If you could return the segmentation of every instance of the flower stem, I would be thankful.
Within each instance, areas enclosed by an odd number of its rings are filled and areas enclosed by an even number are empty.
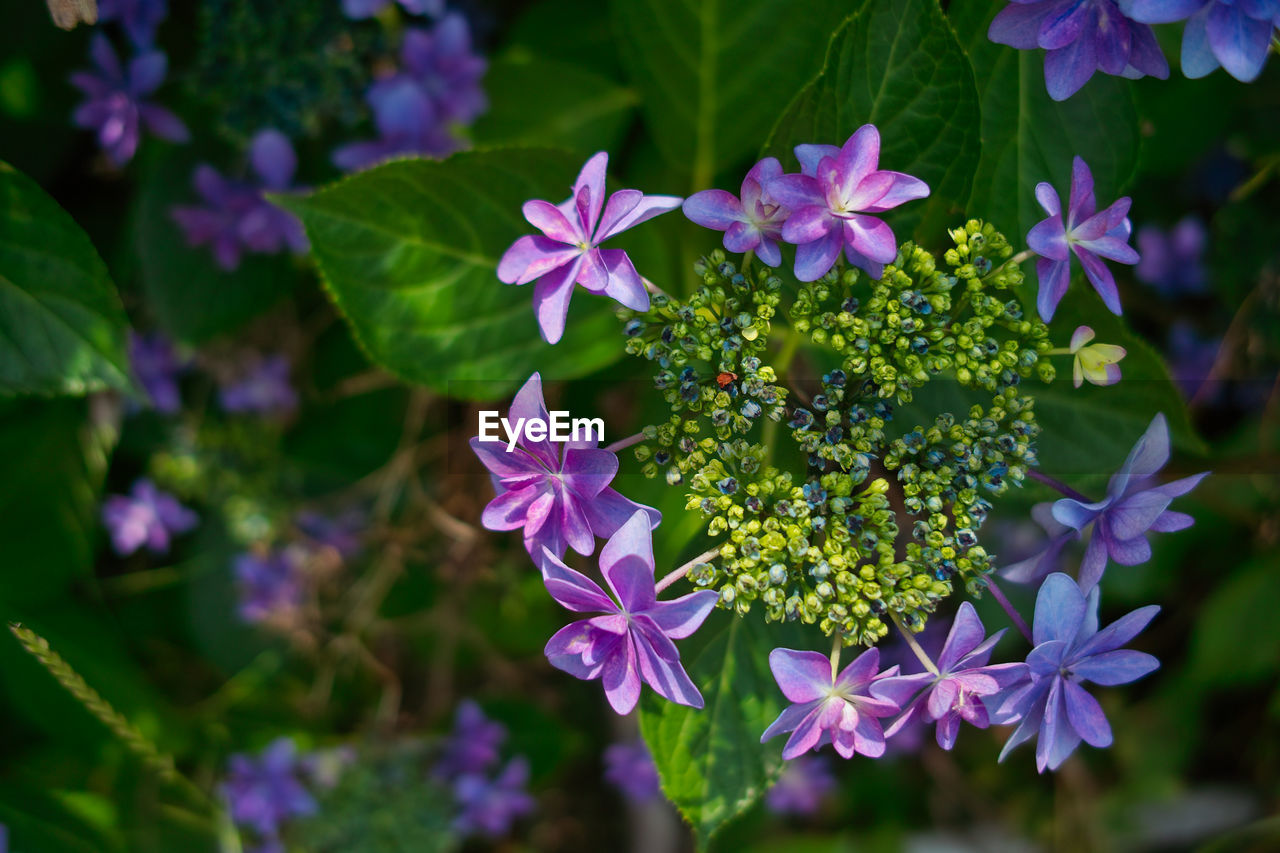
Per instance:
[[[1041,356],[1049,356],[1060,355],[1073,354],[1069,348],[1060,348],[1054,348],[1042,353]]]
[[[929,672],[936,676],[940,673],[934,662],[919,644],[910,630],[905,627],[896,613],[891,613],[891,617],[894,623],[898,628],[908,646]]]
[[[843,638],[840,634],[836,634],[834,638],[832,651],[830,655],[830,660],[833,679],[838,675],[840,661],[843,645]]]
[[[640,277],[645,288],[650,294],[657,295],[668,296],[661,288],[645,277]]]
[[[603,449],[615,454],[626,448],[639,443],[645,440],[644,432],[640,432],[606,445]]]
[[[662,578],[655,586],[655,594],[661,592],[686,575],[693,566],[699,563],[705,562],[719,555],[721,546],[717,545],[674,570]]]
[[[1028,468],[1027,475],[1031,478],[1058,491],[1068,497],[1086,503],[1092,503],[1091,499],[1079,492],[1069,487],[1057,480],[1044,474],[1033,468]]]
[[[1026,622],[999,588],[991,576],[987,576],[984,580],[993,597],[1006,613],[1012,623],[1030,644],[1035,645],[1032,633]]]
[[[980,279],[984,282],[991,278],[1002,270],[1007,266],[1019,264],[1035,256],[1035,252],[1029,249],[1020,252],[1011,257]]]

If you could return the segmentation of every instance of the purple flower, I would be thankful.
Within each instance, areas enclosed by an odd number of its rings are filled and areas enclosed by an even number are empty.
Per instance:
[[[1123,197],[1098,213],[1092,174],[1082,158],[1075,157],[1065,225],[1060,198],[1055,189],[1046,182],[1038,184],[1035,191],[1038,202],[1050,216],[1034,226],[1026,236],[1029,248],[1041,256],[1036,265],[1039,287],[1037,303],[1040,315],[1046,322],[1050,321],[1070,282],[1070,255],[1074,251],[1094,288],[1110,311],[1118,315],[1123,313],[1113,274],[1100,258],[1105,258],[1128,264],[1138,263],[1139,255],[1128,243],[1131,227],[1127,214],[1131,203],[1131,198]]]
[[[1188,399],[1195,397],[1200,391],[1202,385],[1212,377],[1223,343],[1220,338],[1206,338],[1201,336],[1193,325],[1186,321],[1177,321],[1169,328],[1167,352],[1170,374]]]
[[[1136,237],[1141,259],[1134,272],[1138,279],[1154,286],[1169,297],[1203,291],[1207,281],[1203,259],[1208,237],[1205,227],[1198,217],[1193,215],[1184,218],[1167,232],[1155,226],[1147,225],[1138,230]]]
[[[315,814],[317,804],[298,779],[299,762],[292,739],[282,737],[274,741],[256,759],[240,753],[230,757],[228,776],[221,789],[234,822],[252,828],[266,840],[275,839],[282,824],[290,818]]]
[[[304,588],[297,562],[289,552],[277,551],[262,555],[251,552],[242,553],[234,559],[233,570],[240,596],[239,615],[246,622],[259,623],[291,613],[302,604]]]
[[[788,761],[831,742],[842,757],[851,758],[856,753],[875,758],[885,754],[885,736],[880,719],[900,712],[900,702],[879,696],[875,689],[878,682],[897,675],[897,666],[878,674],[879,650],[873,647],[865,651],[835,677],[830,659],[821,653],[777,648],[770,653],[770,666],[783,695],[792,702],[765,731],[761,743],[785,732],[792,732],[781,756]]]
[[[639,510],[647,514],[652,528],[662,520],[659,511],[632,502],[608,486],[619,469],[616,454],[598,447],[595,441],[570,441],[560,445],[549,440],[532,440],[524,431],[519,444],[509,453],[504,443],[471,438],[470,446],[493,477],[497,496],[485,507],[481,522],[489,530],[511,530],[523,528],[524,544],[536,564],[541,561],[544,549],[561,558],[568,547],[585,556],[594,552],[596,537],[609,538]],[[549,421],[539,374],[535,372],[514,397],[507,420],[514,422]]]
[[[582,680],[602,679],[607,699],[617,714],[628,714],[638,702],[642,680],[669,701],[702,709],[703,698],[681,665],[673,640],[688,637],[699,627],[718,601],[718,592],[703,589],[671,601],[656,600],[650,521],[645,512],[637,512],[603,545],[599,560],[600,570],[617,603],[592,580],[566,566],[548,550],[541,567],[545,586],[554,600],[574,612],[599,612],[603,615],[571,623],[551,637],[543,650],[552,665]]]
[[[482,774],[498,761],[500,746],[508,735],[505,726],[488,718],[478,704],[468,699],[459,703],[456,713],[453,731],[445,742],[441,756],[433,768],[433,774],[437,779],[447,780],[466,775]]]
[[[125,31],[134,45],[138,47],[150,46],[154,42],[155,32],[168,15],[168,0],[100,0],[98,8],[99,21],[103,23],[117,21]]]
[[[193,185],[205,204],[201,206],[176,206],[171,209],[172,216],[184,231],[189,246],[209,245],[219,266],[228,271],[238,268],[243,251],[273,255],[287,247],[297,253],[306,252],[308,245],[301,223],[291,214],[270,203],[264,196],[264,191],[279,192],[290,190],[297,163],[295,152],[289,140],[279,131],[269,129],[260,132],[253,138],[249,151],[250,165],[259,180],[252,182],[229,180],[208,164],[199,165],[193,176]]]
[[[1280,24],[1280,0],[1121,0],[1127,14],[1136,20],[1148,23],[1164,23],[1187,20],[1183,36],[1181,61],[1184,74],[1190,78],[1204,77],[1220,66],[1239,81],[1250,82],[1258,77],[1267,59],[1274,27]]]
[[[391,4],[391,0],[342,0],[342,7],[344,14],[347,18],[358,20],[374,17]],[[397,0],[400,6],[409,14],[437,17],[444,12],[444,0]]]
[[[783,816],[812,816],[820,810],[823,802],[837,787],[837,781],[832,771],[831,761],[822,756],[803,756],[787,763],[778,779],[765,795],[765,807],[773,814]]]
[[[899,172],[879,170],[880,136],[876,126],[868,124],[856,131],[840,149],[830,145],[803,144],[794,148],[803,173],[783,175],[769,181],[765,189],[767,197],[791,211],[780,233],[784,240],[797,245],[795,276],[801,281],[814,281],[822,277],[835,263],[843,247],[848,261],[878,280],[883,274],[883,265],[895,260],[898,245],[890,227],[881,219],[866,214],[879,213],[930,194],[929,187],[921,180]]]
[[[603,293],[638,312],[649,308],[649,296],[642,279],[624,250],[600,250],[598,245],[642,222],[680,206],[682,199],[672,196],[646,196],[638,190],[626,189],[613,193],[605,204],[605,177],[609,155],[600,151],[586,162],[574,184],[571,198],[557,206],[542,200],[527,201],[522,208],[526,220],[544,234],[520,237],[503,255],[496,272],[503,283],[521,285],[536,281],[533,300],[542,334],[547,343],[557,343],[562,336],[574,283],[579,283],[591,293]]]
[[[99,143],[114,164],[119,168],[131,160],[137,150],[143,126],[155,136],[174,142],[189,141],[189,132],[180,119],[170,111],[146,100],[161,85],[167,73],[167,59],[164,53],[154,50],[140,53],[123,66],[106,36],[99,32],[92,40],[90,56],[96,68],[71,74],[71,82],[88,97],[75,111],[73,119],[77,126],[97,131]]]
[[[1047,90],[1054,100],[1062,101],[1074,94],[1099,70],[1108,74],[1136,78],[1149,75],[1162,79],[1168,78],[1169,67],[1150,27],[1126,16],[1114,0],[1014,0],[993,19],[988,35],[992,41],[1024,50],[1046,48],[1044,72]]]
[[[497,838],[505,835],[516,820],[532,812],[536,803],[525,789],[529,775],[528,761],[522,757],[517,757],[508,763],[499,775],[492,779],[476,774],[465,775],[454,782],[453,791],[459,810],[453,824],[454,829],[461,834]]]
[[[357,509],[350,509],[336,516],[329,516],[310,510],[304,510],[297,513],[294,518],[294,524],[315,546],[331,549],[344,560],[348,560],[359,554],[362,549],[361,534],[366,525],[366,519],[364,513]]]
[[[238,413],[252,413],[268,416],[290,414],[298,405],[298,395],[289,382],[290,364],[286,356],[276,354],[261,359],[246,373],[237,380],[223,386],[220,391],[220,403],[227,412]]]
[[[984,627],[971,603],[965,602],[960,606],[941,652],[936,661],[937,672],[900,676],[880,681],[876,693],[904,704],[904,713],[885,731],[885,737],[891,737],[918,717],[937,724],[935,736],[939,746],[947,750],[953,748],[962,720],[978,728],[987,728],[990,721],[985,699],[1025,678],[1026,665],[1018,663],[988,665],[993,648],[1003,634],[1004,628],[987,638]]]
[[[641,738],[630,742],[610,744],[604,752],[605,779],[621,792],[627,800],[639,804],[651,802],[662,797],[658,772],[649,749]]]
[[[177,355],[172,341],[160,334],[141,335],[130,331],[128,349],[131,368],[155,409],[165,414],[174,414],[180,410],[181,398],[177,379],[187,362]]]
[[[1000,569],[999,573],[1002,578],[1018,583],[1029,583],[1036,582],[1056,570],[1063,549],[1071,540],[1080,538],[1079,531],[1062,524],[1053,517],[1053,505],[1050,501],[1034,505],[1031,511],[1031,517],[1050,535],[1047,544],[1031,554]]]
[[[692,221],[707,228],[726,232],[722,242],[727,250],[737,253],[752,251],[768,266],[777,267],[781,262],[781,253],[777,241],[782,237],[782,227],[790,212],[783,206],[773,203],[764,196],[764,187],[771,181],[782,176],[782,167],[777,159],[770,157],[760,161],[748,172],[741,185],[741,199],[726,191],[715,189],[701,191],[686,199],[683,204],[683,213]]]
[[[145,546],[151,553],[164,554],[168,552],[172,537],[193,529],[198,522],[198,515],[180,504],[171,494],[157,489],[150,479],[142,478],[135,482],[129,495],[111,495],[103,502],[102,517],[111,538],[114,550],[121,556],[126,556]]]
[[[1106,687],[1130,683],[1159,668],[1159,661],[1149,654],[1120,648],[1141,632],[1161,609],[1154,605],[1136,609],[1099,632],[1097,615],[1099,596],[1096,586],[1087,597],[1069,576],[1057,572],[1046,579],[1037,596],[1033,632],[1034,648],[1027,657],[1028,682],[1008,689],[993,716],[996,724],[1019,723],[1000,755],[1001,762],[1013,748],[1038,734],[1036,753],[1038,771],[1057,769],[1082,741],[1099,748],[1111,745],[1112,732],[1100,705],[1081,685],[1087,681]]]
[[[1205,472],[1154,487],[1150,482],[1169,459],[1170,447],[1167,421],[1162,413],[1157,414],[1144,434],[1134,446],[1121,468],[1109,481],[1106,498],[1096,503],[1087,503],[1070,498],[1059,499],[1053,506],[1053,516],[1060,523],[1081,532],[1092,523],[1093,531],[1079,573],[1080,587],[1087,592],[1101,579],[1109,559],[1126,566],[1138,565],[1151,557],[1151,548],[1146,536],[1147,531],[1170,532],[1186,529],[1195,521],[1190,515],[1167,509],[1172,499],[1187,494],[1209,473]]]

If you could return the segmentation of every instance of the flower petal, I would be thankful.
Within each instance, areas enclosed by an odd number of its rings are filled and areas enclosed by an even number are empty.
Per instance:
[[[599,564],[605,580],[625,609],[631,612],[641,612],[652,606],[655,600],[654,562],[650,518],[644,511],[636,511],[601,548]]]
[[[1129,649],[1120,649],[1101,653],[1074,663],[1071,668],[1072,672],[1081,678],[1103,686],[1114,686],[1131,683],[1158,669],[1160,665],[1158,659],[1149,654]]]
[[[743,208],[738,198],[726,191],[714,189],[697,192],[685,200],[682,206],[682,210],[686,217],[695,223],[714,230],[725,231],[733,224],[743,219]]]
[[[821,239],[800,245],[796,250],[795,271],[796,278],[802,282],[816,281],[828,272],[839,256],[843,243],[841,231],[834,229]]]
[[[562,338],[567,319],[569,304],[574,287],[574,282],[583,263],[581,255],[572,262],[556,269],[538,279],[534,287],[533,303],[542,336],[550,344],[555,344]]]
[[[1103,748],[1111,745],[1113,739],[1111,729],[1102,708],[1094,697],[1077,684],[1068,680],[1063,680],[1063,688],[1066,712],[1071,726],[1084,741],[1094,747]]]
[[[716,605],[719,596],[715,590],[699,590],[669,601],[658,601],[644,612],[669,638],[682,639],[688,637],[699,628]]]
[[[797,703],[814,702],[828,695],[833,682],[830,660],[823,654],[816,652],[776,648],[769,655],[770,667],[781,691],[791,701]]]
[[[1085,596],[1074,580],[1062,573],[1054,573],[1046,579],[1038,592],[1034,615],[1033,639],[1036,645],[1055,640],[1071,642],[1079,629],[1085,614]]]

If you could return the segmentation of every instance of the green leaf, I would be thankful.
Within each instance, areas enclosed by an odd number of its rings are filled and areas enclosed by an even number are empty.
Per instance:
[[[667,162],[680,173],[692,173],[694,189],[707,189],[716,175],[750,156],[797,90],[820,70],[821,55],[816,47],[825,43],[848,9],[844,0],[809,0],[800,14],[793,3],[766,0],[614,0],[612,11],[625,65],[640,92],[646,120]]]
[[[778,647],[803,648],[818,635],[815,628],[806,632],[796,625],[766,624],[758,612],[741,617],[717,610],[680,650],[687,671],[703,695],[706,706],[700,710],[670,703],[646,689],[641,704],[641,731],[657,765],[664,792],[694,829],[701,848],[727,822],[744,812],[762,796],[782,768],[781,749],[779,743],[760,744],[760,736],[787,704],[776,685],[768,664],[769,652]]]
[[[125,350],[127,318],[105,265],[80,227],[36,183],[7,164],[0,161],[0,393],[82,394],[107,388],[126,389],[131,386]]]
[[[1191,633],[1188,671],[1191,678],[1199,685],[1240,685],[1275,680],[1275,661],[1280,657],[1280,633],[1258,629],[1272,623],[1275,602],[1280,599],[1280,567],[1274,555],[1258,556],[1236,567],[1212,593],[1204,604]]]
[[[1019,50],[989,41],[987,34],[990,22],[1002,4],[953,3],[952,20],[972,63],[981,99],[982,155],[967,208],[970,216],[991,221],[1016,243],[1044,214],[1034,199],[1035,184],[1048,180],[1063,194],[1069,185],[1073,156],[1082,156],[1093,171],[1099,200],[1107,203],[1116,198],[1132,176],[1137,165],[1139,146],[1138,117],[1129,81],[1099,73],[1068,101],[1054,102],[1046,92],[1043,74],[1043,50]]]
[[[962,207],[979,160],[978,96],[973,73],[955,35],[935,0],[879,0],[865,3],[831,38],[822,74],[801,91],[776,124],[764,150],[790,165],[794,145],[805,143],[841,144],[862,125],[876,124],[882,138],[881,168],[905,172],[926,181],[932,192],[927,200],[906,205],[886,217],[901,233],[918,233],[926,244],[936,242],[951,216],[962,220]]]
[[[578,157],[547,149],[494,149],[460,153],[446,161],[404,160],[377,167],[304,196],[282,197],[277,202],[302,218],[328,289],[370,359],[403,379],[468,399],[494,399],[517,387],[536,369],[549,379],[580,376],[620,358],[623,350],[612,301],[580,291],[573,301],[564,339],[553,347],[541,339],[531,304],[532,288],[503,285],[495,275],[496,262],[515,239],[533,229],[521,218],[521,203],[534,198],[561,200],[582,164]]]

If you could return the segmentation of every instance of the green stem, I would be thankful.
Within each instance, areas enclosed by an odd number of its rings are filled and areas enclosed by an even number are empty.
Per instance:
[[[933,661],[918,643],[910,630],[905,627],[897,613],[890,613],[892,620],[898,628],[907,644],[915,655],[930,673],[938,676],[939,670]]]

